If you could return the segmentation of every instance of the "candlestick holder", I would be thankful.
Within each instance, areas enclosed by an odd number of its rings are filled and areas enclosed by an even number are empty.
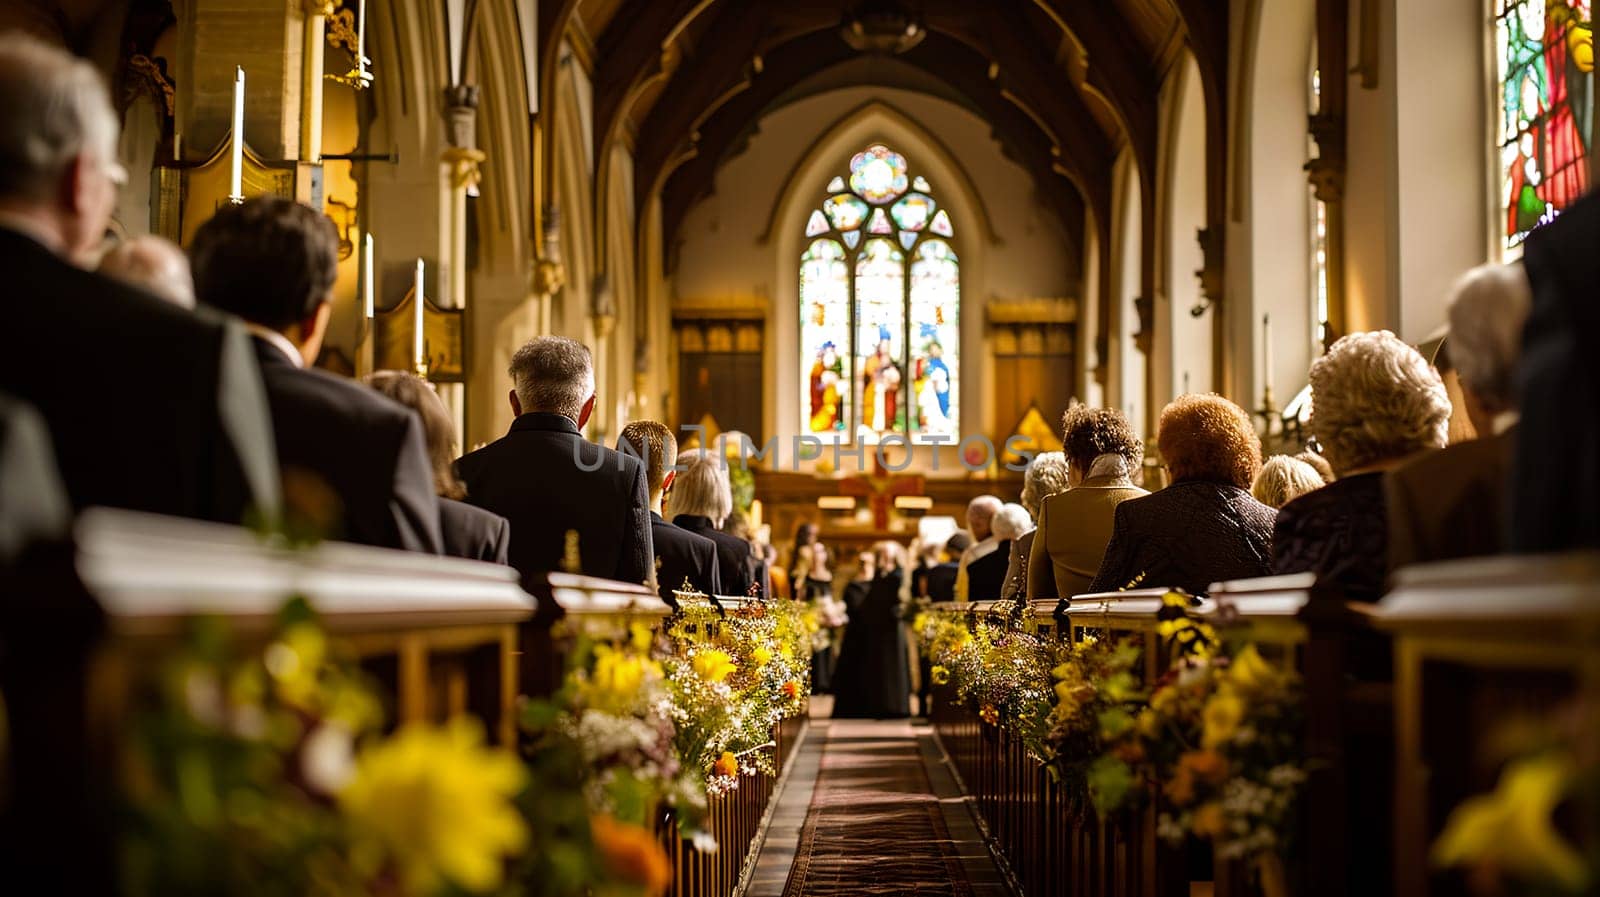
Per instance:
[[[1275,404],[1271,386],[1267,384],[1264,388],[1259,407],[1253,412],[1253,416],[1261,418],[1262,424],[1261,436],[1264,443],[1273,438],[1282,434],[1284,427],[1283,419]]]
[[[427,381],[429,377],[429,365],[426,357],[415,361],[414,372],[422,380]]]

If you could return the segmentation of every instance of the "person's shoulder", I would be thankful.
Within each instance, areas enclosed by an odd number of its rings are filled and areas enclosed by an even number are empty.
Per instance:
[[[507,519],[499,514],[466,502],[441,496],[438,500],[442,518],[459,522],[464,524],[496,530],[503,524],[507,523]]]
[[[53,294],[50,300],[28,304],[86,324],[92,323],[95,329],[124,338],[130,335],[143,339],[158,334],[164,339],[218,339],[230,320],[227,316],[206,307],[184,308],[159,298],[140,288],[76,266],[52,256],[32,273],[30,288],[33,292]]]
[[[362,384],[330,372],[315,368],[284,368],[274,379],[277,383],[290,385],[303,401],[320,403],[336,411],[342,416],[365,427],[405,428],[416,415],[410,409]]]

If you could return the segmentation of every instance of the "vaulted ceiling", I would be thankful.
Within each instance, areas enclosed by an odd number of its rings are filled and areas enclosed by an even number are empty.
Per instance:
[[[1006,154],[1028,170],[1072,237],[1081,239],[1085,208],[1102,229],[1109,219],[1111,167],[1120,149],[1130,146],[1142,176],[1154,171],[1159,85],[1186,45],[1193,49],[1205,81],[1220,84],[1226,65],[1227,0],[835,0],[567,0],[543,5],[551,28],[592,48],[596,150],[602,152],[627,135],[635,145],[635,186],[641,201],[660,189],[668,245],[692,205],[711,190],[718,166],[745,144],[761,116],[831,69],[849,76],[852,61],[863,55],[841,37],[842,23],[869,10],[899,12],[924,27],[927,37],[894,58],[933,79],[986,121]],[[1221,88],[1208,82],[1208,102],[1216,95],[1220,111]]]

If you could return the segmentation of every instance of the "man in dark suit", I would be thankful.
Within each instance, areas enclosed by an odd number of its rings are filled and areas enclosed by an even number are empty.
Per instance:
[[[413,411],[354,382],[310,367],[320,350],[331,310],[330,295],[336,276],[338,241],[332,222],[311,207],[278,197],[260,197],[224,207],[198,230],[190,248],[198,301],[242,317],[249,329],[268,392],[291,524],[310,527],[314,535],[370,545],[434,553],[441,551],[439,512],[421,421]]]
[[[1505,547],[1505,511],[1517,429],[1515,379],[1522,331],[1531,301],[1529,286],[1521,265],[1485,265],[1466,274],[1455,288],[1449,315],[1449,334],[1445,348],[1460,381],[1466,410],[1478,437],[1413,458],[1385,475],[1384,483],[1389,535],[1388,562],[1391,570],[1415,563],[1499,554]]]
[[[194,314],[85,270],[104,235],[125,171],[116,163],[117,121],[103,83],[91,65],[15,32],[0,38],[0,235],[0,269],[6,273],[8,348],[0,354],[0,388],[33,406],[48,426],[57,464],[73,509],[104,505],[238,524],[250,510],[275,514],[280,494],[266,401],[246,335],[238,325],[212,313]],[[103,400],[110,384],[133,386],[138,399]]]
[[[955,587],[959,570],[959,559],[973,543],[971,535],[964,531],[958,531],[949,537],[945,545],[946,560],[928,570],[925,577],[926,581],[927,596],[930,600],[938,602],[955,600]]]
[[[715,454],[702,448],[683,452],[678,459],[679,471],[671,501],[674,525],[709,539],[717,545],[719,573],[723,594],[738,597],[767,597],[760,586],[767,579],[766,562],[755,558],[751,544],[747,540],[722,532],[720,527],[732,510],[731,488],[725,462]]]
[[[1600,195],[1592,192],[1552,222],[1534,231],[1526,240],[1523,263],[1532,289],[1532,307],[1523,335],[1518,382],[1520,419],[1512,487],[1511,550],[1523,552],[1559,551],[1583,547],[1600,547],[1600,396],[1600,372],[1589,345],[1600,328],[1600,303],[1595,299],[1600,277]]]
[[[467,501],[507,518],[512,526],[511,564],[525,576],[564,568],[569,534],[576,536],[579,572],[638,585],[649,581],[653,563],[646,470],[639,460],[587,441],[580,433],[595,405],[594,371],[589,350],[575,340],[549,336],[536,338],[517,351],[509,367],[514,385],[509,400],[516,418],[506,436],[458,460],[456,471],[467,487]]]
[[[639,457],[645,468],[650,503],[652,541],[655,558],[654,576],[658,592],[664,601],[675,607],[673,592],[688,587],[707,595],[719,595],[721,590],[716,543],[665,521],[661,514],[664,496],[671,487],[676,472],[667,468],[676,462],[677,442],[670,429],[659,421],[633,421],[624,427],[618,442],[618,450]]]

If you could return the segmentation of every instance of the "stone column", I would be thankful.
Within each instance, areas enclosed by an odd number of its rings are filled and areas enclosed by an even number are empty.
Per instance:
[[[181,28],[179,55],[186,75],[178,90],[176,121],[186,159],[204,159],[221,144],[230,129],[235,65],[243,67],[247,74],[248,99],[245,105],[245,135],[250,146],[266,159],[297,160],[302,146],[302,96],[306,75],[304,55],[307,26],[304,6],[279,0],[194,0],[186,14],[192,27]]]
[[[439,300],[442,307],[466,309],[466,280],[467,266],[466,243],[467,219],[466,199],[470,193],[474,194],[481,179],[480,167],[487,155],[476,147],[476,117],[479,95],[478,86],[461,84],[446,88],[444,94],[444,108],[449,144],[441,154],[441,172],[442,208],[445,214],[439,237]],[[458,433],[465,433],[465,398],[464,383],[438,384],[439,394],[452,413]]]

